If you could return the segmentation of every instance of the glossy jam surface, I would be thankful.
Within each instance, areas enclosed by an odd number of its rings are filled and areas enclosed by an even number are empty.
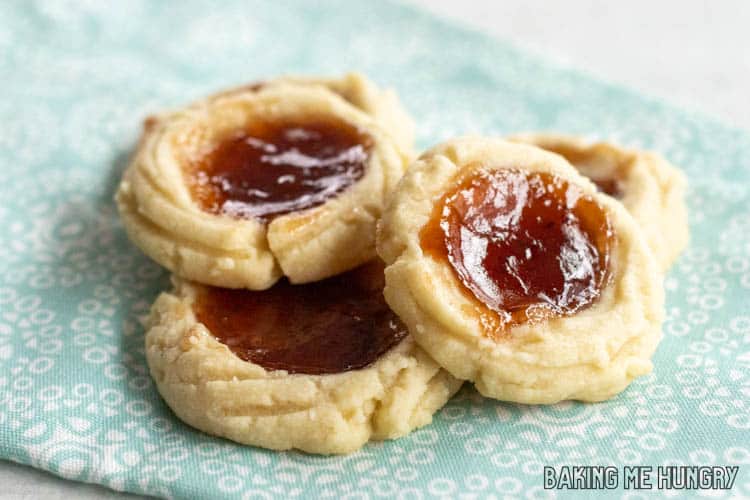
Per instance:
[[[545,173],[528,173],[517,170],[479,170],[458,182],[438,203],[431,219],[421,231],[421,246],[429,255],[439,259],[447,259],[464,287],[482,305],[481,309],[492,313],[490,319],[482,318],[491,336],[501,335],[507,326],[550,317],[570,315],[596,301],[608,277],[609,257],[614,238],[608,216],[600,206],[577,187],[558,177]]]
[[[292,373],[317,374],[337,373],[366,367],[403,339],[407,333],[406,328],[386,304],[382,294],[384,284],[382,263],[377,262],[326,280],[304,285],[291,285],[284,281],[265,291],[236,290],[207,287],[201,289],[194,306],[197,319],[207,327],[217,339],[226,345],[241,359],[255,363],[269,370],[286,370]]]
[[[372,144],[372,138],[352,125],[328,116],[302,121],[254,121],[247,127],[223,139],[206,155],[187,169],[190,186],[193,198],[204,211],[240,218],[255,218],[268,222],[276,216],[315,207],[340,193],[363,177]]]

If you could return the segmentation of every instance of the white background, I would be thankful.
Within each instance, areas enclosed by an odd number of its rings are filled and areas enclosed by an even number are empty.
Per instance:
[[[728,123],[750,130],[750,0],[689,1],[629,0],[625,2],[590,0],[543,1],[537,0],[410,0],[445,17],[454,19],[506,40],[546,58],[581,68],[610,81],[620,82],[647,93],[666,98],[674,104],[710,114]],[[56,499],[133,498],[103,488],[64,481],[49,474],[6,462],[0,462],[0,497],[30,499],[47,498]]]
[[[681,0],[633,0],[621,1],[589,0],[410,0],[444,17],[460,21],[549,59],[575,66],[610,81],[619,82],[646,93],[665,98],[676,105],[705,112],[730,124],[750,130],[750,3],[746,0],[717,0],[709,1]]]

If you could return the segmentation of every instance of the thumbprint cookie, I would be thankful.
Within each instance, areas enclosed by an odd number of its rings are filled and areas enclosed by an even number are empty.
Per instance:
[[[424,153],[409,169],[391,198],[379,226],[378,252],[386,263],[384,298],[424,350],[455,377],[472,381],[485,396],[524,403],[553,403],[563,400],[601,401],[620,393],[636,377],[648,373],[652,367],[650,359],[660,339],[663,316],[662,272],[638,224],[619,201],[602,193],[563,158],[533,146],[486,138],[467,138],[448,141]]]
[[[401,177],[412,152],[406,144],[412,140],[410,121],[392,93],[382,92],[358,75],[339,80],[281,78],[219,93],[177,111],[164,113],[147,121],[138,149],[122,180],[116,198],[126,232],[144,252],[178,276],[209,285],[232,288],[267,289],[283,276],[293,284],[319,280],[357,267],[375,257],[375,227],[387,197]]]
[[[286,279],[263,291],[218,288],[174,278],[174,290],[157,298],[147,322],[146,357],[159,392],[175,413],[188,424],[206,432],[242,443],[280,450],[293,448],[312,453],[331,454],[351,453],[369,441],[396,438],[431,422],[432,416],[459,389],[461,382],[442,369],[417,344],[383,298],[383,264],[376,260],[330,279],[303,285],[290,285]]]

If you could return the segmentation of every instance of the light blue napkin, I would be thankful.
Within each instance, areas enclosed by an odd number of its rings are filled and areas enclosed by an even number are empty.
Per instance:
[[[740,465],[733,495],[750,496],[750,135],[531,57],[504,44],[400,5],[373,1],[141,2],[2,2],[0,14],[0,456],[76,480],[98,483],[120,490],[178,498],[248,498],[320,496],[330,498],[474,496],[565,496],[565,491],[543,490],[543,465]],[[659,151],[688,172],[692,244],[666,279],[668,318],[664,326],[665,337],[655,357],[655,371],[609,403],[590,405],[567,403],[549,407],[508,404],[484,399],[468,386],[436,415],[434,424],[397,441],[371,445],[348,457],[326,458],[243,447],[193,431],[175,418],[161,401],[149,377],[143,355],[143,331],[136,320],[167,285],[166,273],[127,242],[112,202],[113,192],[146,113],[183,104],[222,87],[284,73],[337,74],[349,70],[360,70],[384,85],[395,87],[417,122],[420,147],[466,133],[503,134],[540,128],[585,134]]]

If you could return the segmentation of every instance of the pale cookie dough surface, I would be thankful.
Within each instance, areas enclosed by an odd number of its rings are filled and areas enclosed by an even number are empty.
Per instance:
[[[280,450],[293,448],[312,453],[339,454],[355,451],[368,441],[397,438],[431,422],[432,416],[459,389],[461,382],[442,369],[408,336],[373,363],[363,369],[328,375],[289,374],[285,371],[269,371],[254,363],[243,361],[220,342],[197,320],[192,307],[199,286],[175,278],[175,291],[159,295],[147,320],[146,355],[152,375],[163,398],[180,419],[202,431],[245,444]]]
[[[419,344],[441,365],[458,378],[474,381],[478,390],[488,397],[524,403],[551,403],[568,399],[600,401],[618,394],[636,377],[650,372],[652,365],[650,359],[660,339],[663,314],[662,273],[640,230],[628,212],[618,201],[597,192],[595,186],[559,156],[531,146],[484,138],[465,138],[444,143],[423,154],[408,170],[387,207],[379,227],[378,252],[387,264],[385,296],[388,303],[404,322]],[[616,240],[611,254],[609,283],[595,303],[573,315],[510,327],[507,336],[496,341],[486,336],[479,317],[468,313],[474,304],[449,264],[424,254],[418,234],[431,215],[435,203],[453,183],[454,176],[467,164],[473,168],[497,169],[512,168],[551,173],[577,184],[609,213]]]
[[[358,108],[324,85],[282,79],[253,88],[238,89],[215,95],[178,111],[163,114],[148,120],[136,154],[124,174],[116,198],[124,225],[131,239],[149,256],[176,274],[198,282],[232,288],[266,289],[284,275],[295,283],[315,281],[348,270],[373,258],[375,226],[387,197],[403,173],[411,154],[394,140],[395,126],[388,133],[374,116],[365,112],[363,103]],[[194,201],[186,182],[183,166],[201,157],[226,135],[242,128],[256,117],[264,119],[304,118],[309,116],[330,116],[353,125],[370,136],[373,143],[363,177],[343,191],[317,207],[278,216],[267,224],[255,219],[244,219],[204,212]],[[379,103],[362,98],[375,109]],[[398,113],[386,112],[394,118]]]
[[[656,153],[625,149],[606,142],[589,143],[577,137],[555,134],[523,134],[511,137],[510,140],[531,144],[563,156],[584,175],[595,180],[619,179],[620,200],[629,211],[643,231],[650,246],[664,270],[668,269],[688,243],[688,225],[687,210],[684,200],[687,182],[682,172]]]

